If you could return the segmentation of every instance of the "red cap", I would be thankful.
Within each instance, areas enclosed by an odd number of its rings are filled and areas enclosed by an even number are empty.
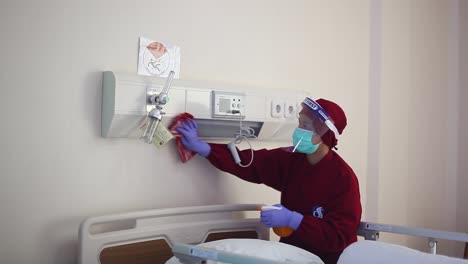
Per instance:
[[[342,108],[335,103],[325,99],[319,99],[315,101],[329,114],[329,115],[333,121],[335,126],[341,136],[343,131],[347,124],[347,119],[345,114]],[[335,147],[338,143],[333,131],[329,130],[321,137],[323,142],[331,148]]]

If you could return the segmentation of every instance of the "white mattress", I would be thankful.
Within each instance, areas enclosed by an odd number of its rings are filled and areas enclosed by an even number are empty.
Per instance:
[[[468,260],[466,260],[439,255],[435,255],[419,251],[402,246],[378,241],[371,241],[366,240],[362,241],[359,241],[352,244],[346,248],[338,260],[338,264],[373,264],[377,263],[381,264],[408,263],[416,264],[420,263],[429,264],[468,264]]]
[[[251,256],[276,261],[283,263],[308,264],[323,264],[322,260],[317,256],[303,249],[280,242],[268,241],[257,239],[224,239],[222,240],[214,241],[201,244],[199,245],[208,248],[246,256]],[[177,258],[173,257],[166,262],[166,264],[181,264]],[[206,263],[220,263],[222,262],[209,261]]]

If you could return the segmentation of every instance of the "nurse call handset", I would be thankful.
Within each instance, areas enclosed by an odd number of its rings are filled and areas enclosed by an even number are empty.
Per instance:
[[[230,151],[235,163],[238,164],[240,164],[241,161],[235,145],[235,143],[236,142],[232,141],[227,145]]]
[[[248,126],[242,126],[242,119],[245,118],[241,110],[245,108],[242,104],[241,109],[237,110],[232,110],[231,113],[238,115],[239,119],[239,129],[234,135],[234,139],[226,145],[227,146],[232,156],[235,163],[242,167],[247,167],[251,165],[253,161],[254,156],[254,152],[252,147],[249,141],[249,138],[256,138],[254,129]],[[251,153],[251,160],[247,165],[243,165],[242,163],[235,144],[239,144],[245,139],[250,147]]]

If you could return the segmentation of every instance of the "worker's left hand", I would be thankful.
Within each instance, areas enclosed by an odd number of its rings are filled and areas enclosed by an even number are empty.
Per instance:
[[[180,122],[180,127],[178,126],[174,129],[182,135],[181,141],[184,147],[195,152],[204,157],[206,157],[210,154],[211,150],[210,146],[207,142],[203,141],[198,138],[198,127],[195,121],[189,119],[185,122]]]
[[[303,215],[294,211],[291,211],[280,204],[276,204],[275,207],[281,207],[281,210],[270,210],[261,212],[261,222],[267,226],[271,228],[272,227],[279,227],[288,226],[295,230],[298,228],[303,218]]]

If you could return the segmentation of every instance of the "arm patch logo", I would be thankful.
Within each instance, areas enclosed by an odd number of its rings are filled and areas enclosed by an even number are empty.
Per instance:
[[[323,218],[325,211],[323,208],[323,207],[318,206],[314,206],[312,209],[312,215],[317,218],[322,219],[323,219]]]

